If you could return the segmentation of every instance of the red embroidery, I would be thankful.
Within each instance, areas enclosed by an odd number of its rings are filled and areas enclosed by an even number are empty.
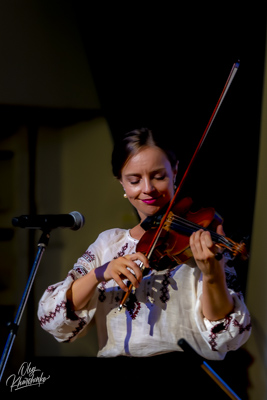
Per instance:
[[[128,247],[128,243],[127,243],[122,247],[121,251],[120,251],[116,254],[118,255],[113,258],[115,259],[119,257],[121,257],[125,255],[125,252]]]
[[[77,279],[76,278],[75,275],[71,272],[69,272],[68,275],[69,276],[71,277],[73,281]]]
[[[50,286],[45,290],[48,292],[52,292],[50,293],[54,292],[54,291],[56,288],[57,287],[52,285]]]
[[[55,311],[53,313],[52,311],[48,314],[50,315],[45,315],[42,317],[41,317],[39,321],[40,321],[41,326],[45,325],[46,323],[50,323],[51,320],[55,320],[54,319],[56,316],[61,310],[62,309],[66,309],[66,302],[64,301],[63,300],[60,304],[56,305]]]
[[[217,324],[211,329],[210,339],[209,343],[211,347],[212,351],[217,351],[216,346],[217,348],[217,343],[216,341],[217,337],[220,332],[228,330],[231,322],[232,318],[233,317],[229,316],[225,318],[225,321]]]
[[[251,321],[248,325],[244,326],[245,325],[241,324],[235,319],[233,322],[234,326],[238,327],[239,329],[239,334],[241,334],[245,331],[247,330],[248,332],[252,327]]]
[[[95,260],[95,255],[90,251],[86,250],[82,257],[88,262],[91,262]]]
[[[73,269],[79,273],[79,274],[83,276],[87,274],[89,272],[82,266],[77,266],[73,268]]]
[[[132,319],[135,319],[137,316],[141,308],[141,304],[140,303],[137,299],[135,294],[133,293],[131,293],[128,300],[126,304],[127,311],[128,311]]]

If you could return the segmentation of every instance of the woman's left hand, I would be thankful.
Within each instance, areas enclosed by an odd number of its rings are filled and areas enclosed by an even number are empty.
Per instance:
[[[220,249],[213,242],[209,231],[205,231],[201,229],[191,234],[189,242],[193,256],[199,268],[205,276],[216,276],[219,271],[222,267],[222,263],[217,260],[216,255],[220,253]],[[221,235],[225,235],[223,229],[222,225],[217,226],[217,233]]]
[[[233,311],[234,307],[234,301],[227,287],[225,276],[225,262],[224,258],[219,259],[215,256],[220,253],[220,249],[212,241],[210,233],[201,229],[190,236],[190,247],[198,267],[202,272],[203,276],[202,283],[203,281],[202,301],[201,299],[202,307],[202,313],[207,319],[215,321],[220,320]],[[217,233],[221,235],[225,235],[221,224],[217,228]]]

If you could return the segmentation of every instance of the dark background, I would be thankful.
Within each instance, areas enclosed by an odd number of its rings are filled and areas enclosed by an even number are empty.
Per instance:
[[[76,5],[76,13],[104,114],[108,120],[113,137],[142,126],[146,126],[158,131],[173,142],[173,146],[177,151],[180,162],[180,180],[208,122],[234,62],[240,60],[240,67],[196,162],[186,185],[186,192],[191,193],[194,199],[201,199],[201,203],[214,206],[225,218],[225,227],[231,231],[236,229],[249,234],[251,229],[256,179],[261,107],[265,42],[265,10],[263,2],[260,7],[252,9],[248,6],[237,7],[226,13],[225,8],[217,6],[217,11],[191,7],[130,7],[114,16],[112,6],[109,13],[101,23],[93,23],[89,18],[90,8],[86,10],[80,5]]]
[[[81,4],[76,5],[76,14],[104,114],[108,120],[113,138],[135,128],[146,126],[158,132],[172,142],[180,161],[177,182],[181,179],[215,107],[233,64],[240,59],[240,67],[198,156],[183,187],[180,197],[188,195],[193,198],[195,206],[213,206],[224,219],[224,227],[227,235],[238,241],[245,238],[249,249],[252,227],[257,170],[265,45],[266,9],[264,2],[252,8],[248,5],[235,3],[230,10],[216,3],[216,8],[209,9],[202,6],[152,6],[130,7],[116,12],[112,6],[101,23],[89,18],[90,8],[86,10]],[[241,275],[245,292],[246,268],[243,264]]]

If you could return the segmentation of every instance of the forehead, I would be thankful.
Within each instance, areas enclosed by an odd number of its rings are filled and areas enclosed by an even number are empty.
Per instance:
[[[141,149],[135,154],[131,156],[125,164],[122,169],[122,174],[130,174],[143,173],[151,171],[155,171],[161,169],[171,170],[171,166],[167,156],[164,151],[154,145],[153,147],[145,147]]]

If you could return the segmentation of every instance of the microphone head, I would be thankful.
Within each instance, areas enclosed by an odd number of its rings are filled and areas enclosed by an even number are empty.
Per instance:
[[[74,211],[69,214],[74,218],[74,225],[69,229],[77,231],[78,230],[83,227],[85,223],[85,219],[83,215],[77,211]]]
[[[12,217],[12,224],[14,227],[18,227],[19,225],[19,218],[18,217],[14,217],[13,219]]]

